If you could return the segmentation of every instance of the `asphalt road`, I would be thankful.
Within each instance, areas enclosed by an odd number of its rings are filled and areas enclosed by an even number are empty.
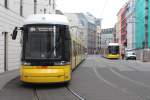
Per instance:
[[[69,87],[64,86],[59,84],[55,85],[24,85],[20,82],[19,78],[17,78],[9,82],[0,92],[0,100],[150,100],[150,63],[144,63],[139,61],[129,60],[112,60],[106,59],[96,55],[91,55],[93,56],[88,56],[86,60],[82,63],[79,66],[73,73],[72,78],[72,80],[69,86]]]

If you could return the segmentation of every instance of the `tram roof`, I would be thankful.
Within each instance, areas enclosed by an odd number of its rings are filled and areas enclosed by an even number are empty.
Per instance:
[[[65,25],[69,25],[69,21],[68,21],[67,17],[63,16],[65,15],[51,14],[33,14],[35,15],[31,15],[25,19],[24,23],[25,25],[28,24],[52,24]]]
[[[119,43],[109,43],[109,46],[119,46]]]

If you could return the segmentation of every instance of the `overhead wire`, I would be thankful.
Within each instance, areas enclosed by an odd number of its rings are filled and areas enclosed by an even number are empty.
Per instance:
[[[100,17],[102,17],[104,12],[109,0],[105,0],[104,5],[100,14]]]

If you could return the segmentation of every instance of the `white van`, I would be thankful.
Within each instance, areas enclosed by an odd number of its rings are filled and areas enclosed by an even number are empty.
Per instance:
[[[125,59],[127,60],[131,59],[132,60],[136,60],[136,53],[133,51],[126,51],[125,54]]]

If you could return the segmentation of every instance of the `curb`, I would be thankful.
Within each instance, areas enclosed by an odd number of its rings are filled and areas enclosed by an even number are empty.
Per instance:
[[[2,90],[5,85],[10,81],[18,76],[19,76],[19,70],[18,69],[16,70],[9,71],[2,73],[0,73],[0,90]]]

